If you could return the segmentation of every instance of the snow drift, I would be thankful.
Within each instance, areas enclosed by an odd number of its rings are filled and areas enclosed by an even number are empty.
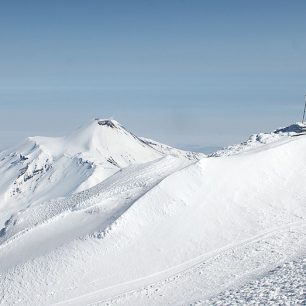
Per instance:
[[[147,142],[128,131],[115,120],[101,119],[95,119],[79,128],[68,136],[55,138],[49,137],[30,137],[20,145],[4,152],[0,153],[0,200],[2,204],[0,208],[0,227],[14,212],[50,199],[67,196],[80,191],[85,190],[99,183],[124,168],[134,164],[139,164],[155,160],[169,154],[192,160],[198,160],[203,154],[193,154],[166,146],[167,152],[163,149],[164,145],[154,142],[154,147]],[[173,150],[174,154],[169,151]]]
[[[110,304],[137,305],[167,305],[196,303],[198,297],[202,302],[235,282],[243,283],[254,274],[276,267],[279,263],[305,254],[306,223],[306,192],[304,187],[306,180],[306,147],[305,126],[300,124],[258,136],[252,136],[247,142],[226,149],[207,158],[174,150],[166,146],[139,138],[129,133],[116,122],[99,120],[64,139],[47,140],[40,138],[35,140],[53,162],[57,157],[68,158],[78,156],[97,165],[101,162],[105,164],[110,155],[121,170],[89,188],[64,197],[43,201],[14,212],[6,205],[3,210],[8,212],[0,236],[0,283],[2,303],[8,305],[19,302],[23,305],[60,303],[64,305]],[[101,125],[107,132],[104,140],[94,135]],[[17,158],[19,163],[23,163],[30,156],[23,150]],[[122,148],[128,148],[129,155],[122,155]],[[65,177],[61,177],[61,184],[65,184]],[[95,136],[88,141],[88,134]],[[2,187],[8,184],[2,180]]]

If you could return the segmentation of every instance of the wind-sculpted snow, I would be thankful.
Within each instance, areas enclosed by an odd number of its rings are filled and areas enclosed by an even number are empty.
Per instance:
[[[205,302],[199,301],[190,304],[193,305],[223,305],[221,306],[230,305],[305,305],[306,299],[305,295],[306,273],[306,258],[302,257],[290,262],[287,262],[270,271],[263,276],[239,288],[228,290]]]
[[[38,201],[43,201],[46,199],[54,198],[73,193],[79,187],[80,183],[92,175],[94,168],[91,164],[84,162],[77,157],[69,158],[62,156],[56,159],[46,150],[37,145],[31,141],[27,141],[24,145],[20,147],[12,153],[5,155],[0,163],[0,173],[1,177],[0,188],[0,198],[1,202],[0,211],[0,229],[3,225],[5,221],[20,210],[22,210]]]
[[[0,247],[0,302],[4,305],[48,305],[54,303],[66,305],[194,305],[198,303],[217,303],[218,299],[225,302],[227,292],[233,303],[250,296],[237,293],[234,288],[244,288],[245,292],[254,292],[257,283],[261,292],[265,292],[262,287],[274,281],[260,281],[265,274],[286,262],[298,262],[299,258],[305,257],[306,235],[306,188],[306,137],[302,133],[290,130],[289,134],[277,135],[285,131],[271,133],[273,141],[261,139],[261,143],[239,154],[190,160],[186,157],[160,156],[162,153],[154,149],[159,157],[152,160],[126,166],[93,187],[68,196],[36,203],[8,215],[1,228]],[[118,128],[117,124],[106,122],[98,126],[112,131]],[[79,141],[77,146],[90,147],[93,142]],[[78,151],[75,146],[69,145],[70,153]],[[301,279],[301,269],[297,268],[297,279]],[[114,156],[110,167],[120,160]],[[19,159],[22,164],[27,156],[22,154]],[[136,140],[142,147],[147,145],[140,140]],[[58,151],[54,146],[51,155]],[[88,156],[82,155],[83,160],[88,160]]]
[[[189,151],[185,151],[171,147],[165,144],[160,143],[153,140],[142,137],[141,136],[141,140],[145,143],[152,147],[163,154],[170,155],[177,157],[182,157],[186,158],[190,160],[199,160],[203,158],[207,156],[203,153],[193,152]]]
[[[6,222],[0,237],[0,248],[4,248],[6,245],[15,243],[27,239],[31,239],[32,232],[40,231],[40,227],[49,228],[55,227],[65,219],[67,226],[62,229],[63,233],[57,231],[55,237],[52,229],[48,235],[52,239],[62,234],[66,234],[66,239],[58,238],[58,245],[69,242],[70,240],[92,234],[98,237],[102,237],[106,228],[110,226],[119,217],[140,197],[155,185],[171,173],[188,165],[190,162],[169,156],[160,159],[156,161],[134,166],[124,169],[101,183],[89,189],[66,198],[62,199],[48,201],[21,211],[11,217]],[[40,242],[40,249],[44,243],[49,250],[48,241],[45,240]],[[24,261],[26,256],[22,256],[20,260]],[[112,202],[115,197],[116,203]],[[53,243],[51,247],[56,247]],[[6,265],[2,263],[2,268]],[[28,235],[30,238],[23,237]]]
[[[236,154],[260,147],[260,146],[271,143],[281,141],[286,141],[289,137],[302,135],[306,133],[306,125],[301,123],[297,123],[286,127],[277,129],[271,133],[264,133],[254,134],[250,136],[248,140],[239,144],[233,145],[227,147],[210,154],[211,157],[227,156]]]
[[[205,254],[192,260],[156,275],[152,275],[146,279],[137,280],[127,285],[121,284],[116,288],[110,288],[103,291],[97,291],[60,303],[60,305],[125,305],[142,306],[165,305],[273,305],[287,305],[285,301],[290,301],[290,305],[303,305],[305,298],[301,289],[305,282],[305,273],[303,269],[303,263],[300,256],[302,250],[305,255],[306,247],[306,224],[299,222],[274,229],[235,244],[229,245],[212,253]],[[292,260],[298,264],[288,266],[288,262],[284,264],[285,270],[277,266],[281,263]],[[284,271],[289,272],[290,279],[286,281],[287,274],[281,275]],[[287,293],[287,300],[283,297],[286,289]],[[278,291],[282,286],[284,290]],[[289,289],[293,294],[289,295]],[[281,283],[287,281],[285,285]],[[105,299],[108,294],[109,298]]]
[[[174,155],[184,159],[197,160],[197,155],[192,156],[190,152],[179,151],[181,154],[173,154],[157,150],[133,134],[129,132],[115,120],[103,120],[97,119],[81,127],[67,136],[54,138],[50,137],[30,137],[21,145],[1,153],[0,164],[0,200],[2,204],[0,208],[0,229],[13,214],[26,208],[55,198],[68,196],[76,192],[85,190],[96,185],[122,169],[131,165],[149,162],[167,155]]]

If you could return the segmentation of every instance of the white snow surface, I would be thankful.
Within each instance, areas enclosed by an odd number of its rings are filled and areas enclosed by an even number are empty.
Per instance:
[[[155,160],[167,155],[174,155],[170,151],[165,152],[160,148],[154,148],[127,130],[116,121],[107,119],[95,119],[77,129],[68,136],[55,138],[49,137],[30,137],[20,145],[4,152],[0,153],[0,173],[1,177],[0,184],[0,229],[10,216],[16,212],[44,201],[60,197],[65,197],[77,192],[90,188],[124,168],[134,164],[139,164]],[[192,154],[169,147],[175,152],[175,156],[197,161],[201,154]]]
[[[190,304],[195,305],[289,305],[301,305],[305,304],[306,267],[306,258],[300,258],[296,260],[284,263],[255,280],[239,288],[224,291],[219,295],[207,301],[197,301]]]
[[[156,142],[138,137],[128,132],[116,121],[96,120],[65,138],[31,138],[16,149],[1,153],[0,161],[2,199],[0,210],[3,225],[0,229],[0,305],[189,305],[243,305],[251,302],[256,305],[274,303],[293,305],[305,302],[302,291],[305,278],[303,260],[306,254],[306,146],[305,125],[297,124],[274,132],[230,148],[209,157],[184,152]],[[270,294],[272,288],[286,281],[280,270],[285,272],[291,282]],[[293,293],[287,298],[284,291]]]
[[[263,145],[271,143],[276,142],[281,139],[289,136],[294,137],[302,135],[306,133],[306,125],[300,122],[291,125],[287,127],[279,128],[274,131],[270,133],[260,133],[251,135],[248,140],[243,142],[239,144],[229,146],[217,151],[210,154],[211,157],[215,157],[232,155],[240,153],[240,152],[250,150]]]

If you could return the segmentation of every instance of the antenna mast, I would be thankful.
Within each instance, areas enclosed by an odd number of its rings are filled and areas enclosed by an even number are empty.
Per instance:
[[[303,125],[305,117],[306,107],[306,94],[305,96],[305,103],[303,115],[302,123]]]

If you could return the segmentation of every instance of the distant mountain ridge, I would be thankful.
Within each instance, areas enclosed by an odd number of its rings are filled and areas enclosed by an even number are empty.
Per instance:
[[[208,155],[211,157],[234,155],[266,144],[272,143],[281,139],[285,137],[294,137],[302,135],[306,133],[306,124],[298,122],[287,127],[279,128],[270,133],[260,133],[251,135],[247,140],[239,144],[231,145]]]

